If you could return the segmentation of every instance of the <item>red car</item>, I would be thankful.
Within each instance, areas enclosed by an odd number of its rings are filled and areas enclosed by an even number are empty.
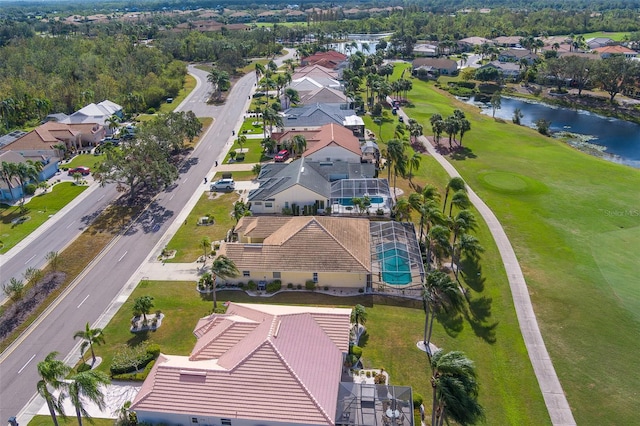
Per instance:
[[[72,168],[68,170],[68,175],[72,176],[73,175],[76,173],[78,173],[82,175],[82,176],[86,176],[90,174],[90,168],[88,167],[81,166],[79,167]]]
[[[281,150],[275,155],[274,160],[276,162],[282,162],[286,161],[289,157],[289,151],[285,149],[286,150]]]

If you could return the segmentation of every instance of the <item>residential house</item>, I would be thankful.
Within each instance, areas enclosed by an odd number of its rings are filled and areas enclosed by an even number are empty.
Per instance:
[[[310,104],[288,109],[284,111],[283,122],[283,131],[292,130],[315,130],[326,124],[335,123],[346,127],[353,131],[355,135],[364,135],[364,122],[361,117],[357,116],[354,110],[350,109],[344,109],[345,104]]]
[[[529,64],[533,64],[536,59],[538,59],[538,56],[527,49],[508,49],[500,52],[498,57],[498,61],[503,62],[514,62],[519,63],[524,60]]]
[[[480,69],[489,68],[494,68],[498,69],[501,74],[503,78],[516,80],[519,79],[522,71],[520,63],[494,61],[492,61],[480,67]]]
[[[45,180],[56,174],[58,167],[58,159],[56,158],[51,159],[43,158],[27,158],[15,151],[0,151],[0,172],[2,172],[2,168],[1,163],[26,163],[27,160],[40,161],[43,163],[43,170],[38,175],[38,181]],[[23,197],[23,190],[18,179],[15,176],[9,183],[3,179],[0,180],[0,201],[11,203],[20,199]]]
[[[339,77],[338,73],[332,69],[324,67],[320,65],[310,65],[297,68],[292,76],[292,79],[297,79],[305,77],[309,77],[314,78],[319,77],[327,79],[338,79]]]
[[[51,151],[56,150],[55,145],[64,144],[69,149],[73,149],[77,150],[85,147],[97,145],[106,135],[105,128],[101,125],[95,123],[67,124],[50,121],[39,126],[8,144],[0,148],[1,151],[13,150],[19,152],[26,157],[54,156]]]
[[[347,96],[342,91],[327,87],[319,87],[314,90],[300,93],[300,105],[321,104],[347,104]]]
[[[422,43],[414,45],[413,52],[414,56],[427,57],[437,57],[439,54],[438,47],[436,44],[428,43]]]
[[[301,66],[314,65],[320,65],[326,68],[332,69],[336,69],[339,65],[347,60],[347,55],[332,50],[325,52],[318,52],[312,55],[305,57],[301,59]]]
[[[494,44],[500,47],[509,48],[515,48],[522,47],[520,44],[521,36],[499,36],[492,40]]]
[[[374,141],[370,140],[366,140],[361,146],[361,162],[376,163],[380,160],[380,150],[378,146]]]
[[[614,44],[615,42],[613,39],[605,37],[596,37],[594,38],[590,38],[585,40],[586,45],[590,48],[589,49],[593,50],[597,48],[608,46]]]
[[[333,162],[329,161],[316,162],[303,157],[290,163],[271,163],[263,165],[258,177],[259,187],[249,192],[248,200],[251,204],[251,211],[255,214],[280,214],[284,211],[294,210],[294,205],[299,209],[299,213],[323,213],[330,202],[331,188],[331,182],[343,179],[373,178],[376,173],[374,165],[369,163],[338,161]]]
[[[602,59],[605,59],[613,55],[623,55],[627,58],[635,58],[638,56],[638,52],[623,46],[619,45],[613,45],[609,46],[601,47],[593,49],[593,51],[597,52]]]
[[[427,75],[434,78],[440,75],[453,75],[457,74],[458,70],[456,61],[444,58],[415,58],[412,63],[412,74],[422,76]]]
[[[190,356],[182,356],[161,354],[131,405],[140,423],[153,424],[190,424],[248,426],[294,426],[335,425],[344,358],[349,349],[350,309],[301,306],[229,303],[225,314],[211,314],[199,320],[194,330],[197,340]],[[289,258],[288,262],[293,266],[302,260]]]
[[[275,279],[296,285],[311,281],[321,286],[371,289],[375,286],[389,286],[406,289],[420,289],[424,276],[424,268],[413,224],[390,221],[373,221],[359,217],[299,216],[247,216],[240,219],[234,231],[237,242],[226,242],[220,248],[220,252],[233,260],[242,276],[226,280],[227,284],[250,280],[266,282]]]
[[[301,78],[292,80],[288,87],[289,87],[297,91],[298,93],[303,94],[307,92],[314,91],[318,89],[323,87],[327,87],[335,89],[339,89],[342,87],[342,83],[339,81],[334,79],[318,77],[314,78],[307,76]]]
[[[280,133],[275,133],[271,135],[281,146],[284,141],[292,139],[294,136],[299,134],[304,136],[307,142],[307,147],[302,155],[311,161],[332,161],[361,162],[362,154],[359,140],[350,129],[335,123],[331,123],[323,126],[316,130],[300,131],[291,130]]]
[[[474,37],[469,37],[458,40],[458,44],[462,49],[467,51],[471,51],[477,46],[479,47],[485,44],[492,45],[495,43],[492,40],[481,37],[473,36]]]
[[[285,16],[287,22],[301,22],[305,21],[307,16],[305,12],[298,10],[292,10],[288,12],[287,12]]]

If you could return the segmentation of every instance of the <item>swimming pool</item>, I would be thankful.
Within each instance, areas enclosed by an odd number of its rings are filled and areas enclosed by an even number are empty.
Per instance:
[[[338,200],[337,198],[337,203],[343,206],[353,206],[353,198],[339,198]],[[371,204],[380,204],[384,203],[384,198],[382,197],[370,197],[369,199]]]
[[[376,250],[381,266],[381,275],[384,282],[391,285],[405,285],[412,282],[411,272],[411,268],[406,249],[398,248],[399,247],[386,248],[383,246],[378,246]]]

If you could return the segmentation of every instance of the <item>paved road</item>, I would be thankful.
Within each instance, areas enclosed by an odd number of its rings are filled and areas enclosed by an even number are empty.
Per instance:
[[[203,178],[211,174],[215,160],[221,158],[228,145],[232,130],[238,126],[238,119],[242,117],[256,77],[251,73],[235,83],[229,98],[247,101],[229,102],[221,106],[205,106],[216,120],[205,134],[182,170],[176,185],[159,195],[135,224],[124,234],[113,240],[70,287],[26,333],[0,356],[0,420],[16,415],[34,394],[37,377],[36,364],[52,351],[57,351],[64,355],[70,353],[76,343],[72,338],[75,331],[83,329],[86,322],[94,324],[141,264],[147,261],[152,251],[168,227],[187,204],[194,193],[202,191]],[[184,110],[195,109],[207,95],[206,73],[191,68],[198,81],[197,87],[178,109]]]
[[[512,246],[501,224],[493,212],[473,190],[467,186],[467,190],[470,200],[481,215],[486,223],[498,248],[507,276],[521,332],[551,420],[552,424],[556,426],[572,426],[576,424],[567,400],[542,337],[532,305],[525,279]],[[427,149],[428,153],[433,156],[451,177],[462,177],[445,157],[438,153],[425,136],[420,136],[420,140]],[[400,109],[398,113],[408,122],[408,116]]]

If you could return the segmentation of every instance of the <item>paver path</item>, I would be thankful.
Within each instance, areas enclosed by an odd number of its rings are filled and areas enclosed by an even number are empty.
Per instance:
[[[467,190],[470,200],[483,218],[487,225],[499,250],[507,275],[521,332],[548,411],[553,425],[562,426],[576,425],[568,402],[562,388],[543,340],[531,302],[526,282],[512,246],[502,226],[492,211],[467,184]],[[438,153],[425,136],[421,136],[419,139],[427,149],[428,153],[435,158],[451,177],[462,177],[445,157]],[[405,121],[409,119],[405,116]]]

